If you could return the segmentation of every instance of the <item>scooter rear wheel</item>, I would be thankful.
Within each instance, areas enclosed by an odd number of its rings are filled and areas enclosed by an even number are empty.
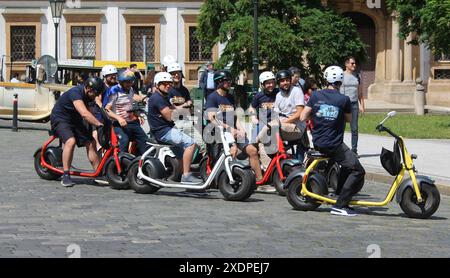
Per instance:
[[[36,172],[42,179],[49,180],[55,180],[61,177],[63,175],[55,173],[51,171],[47,168],[42,166],[40,162],[41,162],[41,151],[39,150],[36,154],[34,158],[34,165]],[[52,165],[56,165],[57,163],[53,157],[46,154],[44,159],[48,164]]]
[[[288,201],[295,210],[308,211],[314,210],[318,208],[321,204],[314,199],[310,197],[301,195],[302,181],[302,176],[299,176],[290,181],[288,185],[288,190],[287,197]],[[307,183],[307,189],[311,192],[320,195],[326,194],[327,190],[327,186],[326,179],[321,174],[317,173],[315,178],[309,177]]]
[[[253,194],[255,187],[255,177],[252,171],[248,169],[243,169],[236,167],[232,170],[233,179],[236,181],[236,184],[231,185],[228,176],[225,171],[222,172],[219,178],[218,182],[219,190],[224,197],[225,200],[230,201],[243,201],[249,198]]]
[[[166,173],[167,179],[176,182],[180,182],[182,174],[182,168],[177,158],[176,157],[166,156],[164,159],[164,165],[166,168]]]
[[[139,161],[135,161],[130,167],[128,174],[128,179],[130,187],[137,193],[142,194],[152,194],[157,192],[160,188],[152,185],[147,181],[143,179],[139,179],[138,177]],[[157,167],[153,167],[151,163],[145,163],[142,170],[144,175],[153,178],[158,179],[162,179],[164,171],[158,171]],[[163,168],[161,164],[161,168]]]
[[[417,197],[413,188],[411,187],[406,188],[403,192],[403,195],[400,204],[401,209],[410,217],[413,218],[426,219],[430,217],[435,213],[439,206],[440,202],[440,193],[436,187],[425,182],[422,182],[420,186],[420,191],[423,201],[421,204],[417,203]]]

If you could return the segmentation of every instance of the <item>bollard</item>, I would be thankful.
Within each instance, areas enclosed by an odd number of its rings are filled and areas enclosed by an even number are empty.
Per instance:
[[[423,82],[421,78],[417,78],[416,81],[416,87],[414,103],[415,103],[415,111],[417,115],[424,115],[425,113],[425,108],[424,110],[425,102],[425,88],[422,84]]]
[[[18,130],[18,94],[14,94],[13,105],[13,121],[12,130],[13,132],[17,132]]]

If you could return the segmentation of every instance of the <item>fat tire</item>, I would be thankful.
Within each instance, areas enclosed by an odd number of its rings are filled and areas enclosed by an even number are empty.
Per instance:
[[[277,192],[280,196],[286,196],[287,194],[287,190],[285,187],[285,186],[284,182],[282,182],[279,176],[277,168],[275,168],[272,175],[272,181],[275,188]],[[285,166],[283,169],[283,175],[287,178],[294,168],[294,167],[289,166]]]
[[[132,189],[137,193],[142,194],[152,194],[157,192],[160,188],[156,186],[151,185],[148,181],[141,179],[137,178],[138,173],[139,163],[137,160],[136,162],[132,163],[129,170],[128,175],[129,184]],[[152,178],[161,179],[163,176],[162,172],[158,172],[157,167],[152,167],[151,164],[144,164],[143,169],[144,174]]]
[[[288,189],[287,196],[288,201],[295,210],[306,211],[311,211],[317,209],[321,204],[312,198],[305,196],[301,196],[302,180],[302,176],[299,176],[290,181],[288,185]],[[321,177],[315,177],[323,181],[318,183],[316,179],[308,178],[307,185],[308,190],[314,193],[321,195],[325,194],[327,191],[327,186],[325,177],[320,174],[315,174]]]
[[[177,158],[172,157],[167,155],[164,159],[164,166],[167,168],[166,173],[167,179],[176,182],[180,182],[181,180],[182,173],[181,172],[181,166]]]
[[[401,209],[411,218],[426,219],[432,216],[437,210],[439,206],[440,202],[440,195],[439,191],[435,186],[425,182],[420,183],[420,190],[422,197],[424,201],[423,205],[419,206],[416,202],[416,195],[413,187],[408,187],[404,190],[402,194],[402,198],[400,204]]]
[[[35,170],[39,177],[46,180],[56,180],[62,176],[61,174],[57,174],[42,166],[40,162],[41,156],[41,150],[40,148],[34,157],[34,164]],[[57,162],[53,157],[46,154],[44,160],[49,164],[53,166],[58,163]]]
[[[219,190],[224,197],[225,200],[230,201],[243,201],[249,198],[253,194],[255,187],[256,182],[255,181],[255,177],[252,171],[248,169],[242,169],[238,167],[233,167],[232,172],[233,178],[239,181],[239,186],[236,191],[230,184],[228,176],[225,170],[221,173],[218,180],[218,184]]]
[[[121,168],[124,174],[120,175],[119,176],[117,169],[114,158],[113,159],[109,161],[105,167],[105,175],[108,182],[111,188],[117,190],[125,190],[130,189],[127,173],[125,171],[126,166],[122,162],[121,164]]]

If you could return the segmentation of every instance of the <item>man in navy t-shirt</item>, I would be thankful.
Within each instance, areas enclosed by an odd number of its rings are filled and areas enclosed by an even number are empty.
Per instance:
[[[62,160],[64,174],[60,183],[65,187],[69,187],[75,184],[71,179],[69,173],[72,161],[75,144],[79,147],[86,146],[88,157],[95,171],[101,162],[96,149],[96,144],[91,133],[83,123],[83,119],[88,123],[97,127],[102,126],[102,123],[91,113],[87,107],[88,102],[94,101],[96,97],[102,93],[104,88],[103,80],[92,77],[86,80],[85,84],[73,88],[62,94],[54,106],[50,117],[51,123],[51,128],[55,135],[64,143]]]
[[[151,133],[153,134],[158,141],[173,145],[172,150],[183,167],[183,174],[181,178],[181,183],[193,185],[202,183],[203,181],[193,176],[190,170],[193,155],[197,146],[196,145],[193,139],[176,128],[173,119],[173,113],[175,109],[168,99],[168,93],[173,84],[172,76],[166,72],[161,72],[155,75],[154,82],[156,86],[156,91],[151,96],[148,101],[148,121]]]
[[[251,168],[255,171],[256,181],[262,180],[262,172],[256,147],[249,143],[249,141],[246,136],[245,130],[236,116],[235,112],[234,97],[229,92],[232,80],[230,71],[220,70],[214,74],[214,80],[216,83],[217,90],[213,92],[207,97],[206,104],[208,119],[213,125],[219,125],[218,121],[222,123],[224,129],[228,129],[237,141],[231,148],[231,153],[235,158],[238,148],[249,156]]]
[[[307,104],[300,117],[302,121],[312,118],[314,125],[312,133],[314,148],[327,155],[341,165],[341,175],[349,174],[342,188],[336,203],[332,208],[331,213],[336,215],[353,216],[357,214],[349,206],[353,193],[353,188],[364,178],[365,172],[355,153],[350,150],[343,141],[346,122],[350,122],[351,118],[351,103],[348,97],[340,94],[339,88],[343,80],[343,70],[337,66],[332,66],[325,69],[324,76],[328,83],[327,89],[316,92],[312,95]]]
[[[277,94],[280,91],[276,88],[275,76],[272,72],[268,71],[260,73],[259,79],[261,86],[261,90],[255,95],[249,108],[249,112],[251,115],[251,121],[253,125],[251,141],[253,143],[257,143],[257,137],[262,130],[273,120],[273,116],[275,119],[274,106]],[[266,154],[272,151],[267,150],[264,144],[260,142],[258,145],[260,159],[262,167],[266,170],[272,159]],[[259,187],[267,191],[277,191],[272,187],[267,186],[265,187]]]

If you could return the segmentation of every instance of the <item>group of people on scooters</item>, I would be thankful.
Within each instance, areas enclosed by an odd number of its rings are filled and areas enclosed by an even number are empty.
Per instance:
[[[262,72],[260,76],[261,90],[254,97],[251,106],[251,120],[254,126],[250,141],[243,124],[237,117],[234,97],[231,90],[233,78],[228,70],[215,71],[213,77],[216,89],[205,97],[205,114],[209,127],[199,132],[205,137],[214,138],[214,132],[208,135],[205,130],[213,131],[218,124],[231,134],[235,141],[231,147],[231,153],[234,158],[239,150],[247,155],[257,182],[262,179],[264,170],[270,161],[270,156],[274,151],[272,146],[276,144],[273,138],[275,128],[285,141],[296,142],[296,157],[302,160],[309,147],[307,134],[307,121],[311,121],[314,126],[311,131],[314,148],[334,159],[348,177],[342,187],[336,204],[330,212],[339,215],[356,215],[348,205],[352,196],[352,188],[366,175],[356,155],[343,142],[345,124],[351,120],[351,103],[349,98],[338,91],[344,77],[344,71],[339,66],[330,66],[323,73],[328,85],[323,90],[313,91],[318,87],[313,80],[299,81],[297,69],[281,70],[275,74],[269,71]],[[202,180],[191,174],[191,162],[199,142],[176,127],[174,119],[177,111],[190,108],[193,104],[188,91],[182,84],[182,71],[179,64],[173,63],[167,67],[167,72],[160,72],[155,75],[153,93],[143,96],[136,93],[133,88],[135,73],[128,69],[119,73],[114,66],[105,66],[102,71],[104,81],[97,77],[88,78],[84,84],[73,88],[61,95],[54,107],[51,116],[51,127],[53,132],[63,142],[63,166],[64,174],[60,183],[67,187],[75,185],[69,174],[75,146],[87,148],[87,155],[95,170],[99,163],[98,144],[95,139],[96,133],[91,127],[102,127],[104,120],[100,109],[104,109],[113,121],[114,130],[118,136],[121,151],[128,152],[130,140],[137,142],[138,155],[144,153],[148,146],[146,142],[148,137],[141,126],[142,120],[131,112],[134,101],[147,103],[147,117],[151,134],[157,141],[171,145],[172,150],[182,166],[181,183],[190,185],[201,184]]]

